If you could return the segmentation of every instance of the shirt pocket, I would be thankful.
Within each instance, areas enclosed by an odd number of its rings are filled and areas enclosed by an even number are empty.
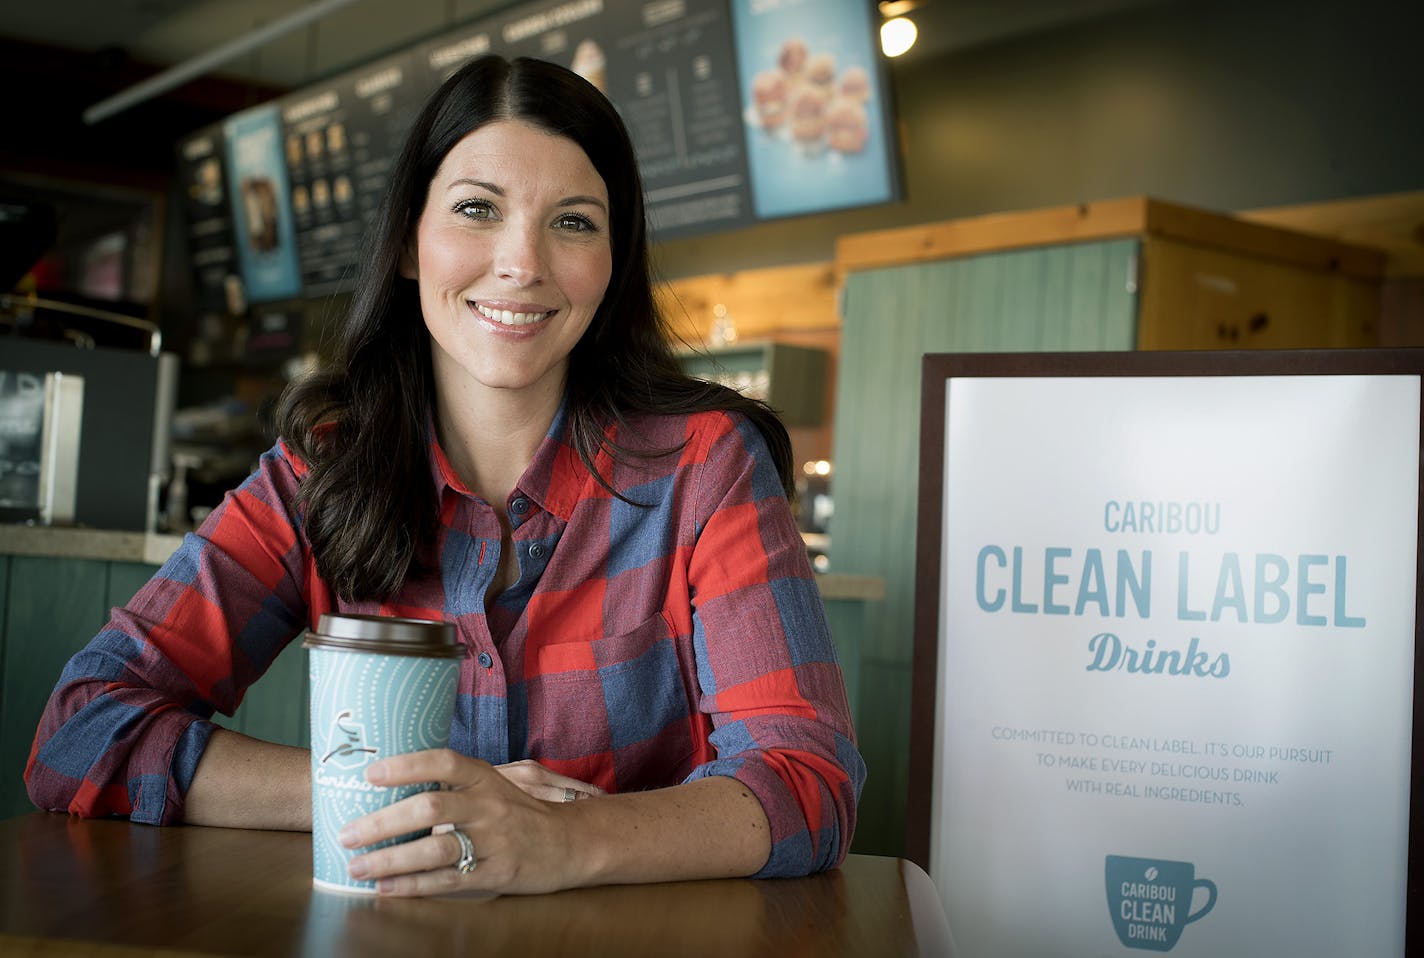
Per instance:
[[[688,695],[688,677],[680,664],[674,629],[662,611],[627,632],[583,642],[553,644],[537,652],[537,675],[529,680],[530,756],[565,762],[588,760],[591,780],[623,791],[675,783],[685,775],[686,758],[695,751],[691,738],[694,708]]]

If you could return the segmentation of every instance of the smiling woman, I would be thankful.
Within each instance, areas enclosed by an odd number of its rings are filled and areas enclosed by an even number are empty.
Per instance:
[[[350,875],[392,895],[420,895],[460,889],[531,893],[579,885],[741,875],[797,875],[837,866],[849,849],[864,772],[817,586],[787,499],[792,481],[787,431],[766,405],[682,373],[651,295],[642,189],[630,140],[613,105],[587,81],[546,61],[485,58],[468,63],[439,89],[414,123],[371,233],[358,287],[330,364],[289,387],[277,419],[283,440],[65,670],[43,717],[26,782],[40,807],[147,822],[310,828],[310,756],[213,727],[214,710],[230,714],[280,650],[330,611],[450,621],[465,648],[447,749],[383,757],[364,770],[373,789],[433,782],[443,785],[344,824]]]

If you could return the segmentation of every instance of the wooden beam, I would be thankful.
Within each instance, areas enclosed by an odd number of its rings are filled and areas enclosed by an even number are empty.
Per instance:
[[[1140,233],[1146,221],[1146,199],[1128,198],[1027,211],[1000,213],[904,228],[866,232],[842,237],[836,243],[836,267],[840,273],[1017,248],[1104,239]]]
[[[836,270],[842,277],[846,272],[1014,249],[1133,236],[1156,236],[1327,272],[1338,272],[1363,278],[1377,278],[1383,274],[1385,258],[1380,250],[1144,197],[1131,197],[1029,211],[995,214],[905,228],[861,233],[839,238],[836,248]]]

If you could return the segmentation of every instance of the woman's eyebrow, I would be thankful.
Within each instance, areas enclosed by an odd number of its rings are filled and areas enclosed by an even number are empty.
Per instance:
[[[492,193],[499,196],[504,196],[505,192],[502,187],[490,182],[476,180],[468,178],[459,178],[450,182],[446,188],[447,190],[462,186],[474,186]]]
[[[475,187],[501,197],[506,196],[505,189],[491,182],[462,177],[452,181],[446,186],[447,191],[459,187]],[[573,195],[559,199],[557,206],[562,207],[570,207],[582,205],[590,205],[595,206],[606,213],[607,205],[603,200],[591,195]]]
[[[582,205],[593,205],[606,212],[608,207],[603,201],[593,196],[578,195],[565,198],[559,201],[559,206],[568,207]]]

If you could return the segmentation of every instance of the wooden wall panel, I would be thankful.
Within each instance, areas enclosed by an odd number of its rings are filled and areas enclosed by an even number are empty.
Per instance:
[[[4,695],[0,705],[0,814],[18,814],[32,809],[23,785],[23,772],[40,714],[67,661],[95,635],[106,616],[107,563],[45,557],[11,556],[8,601],[5,611],[5,642],[3,668]]]
[[[917,518],[921,356],[927,353],[1064,350],[1130,350],[1134,347],[1137,299],[1131,280],[1138,244],[1135,238],[979,255],[847,274],[845,290],[841,372],[837,388],[833,483],[835,514],[831,524],[831,571],[884,577],[886,597],[864,621],[864,631],[852,641],[846,655],[857,657],[856,723],[870,771],[854,850],[871,854],[899,855],[903,850]]]
[[[1378,341],[1379,289],[1377,282],[1334,271],[1308,269],[1285,263],[1237,255],[1217,249],[1151,237],[1144,242],[1142,273],[1143,295],[1139,347],[1144,349],[1247,348],[1334,348],[1372,346]]]
[[[707,340],[714,320],[713,307],[724,305],[741,338],[780,338],[784,333],[834,329],[840,325],[836,304],[837,286],[834,266],[830,263],[813,263],[685,278],[664,283],[658,290],[658,304],[676,329],[693,345]]]

